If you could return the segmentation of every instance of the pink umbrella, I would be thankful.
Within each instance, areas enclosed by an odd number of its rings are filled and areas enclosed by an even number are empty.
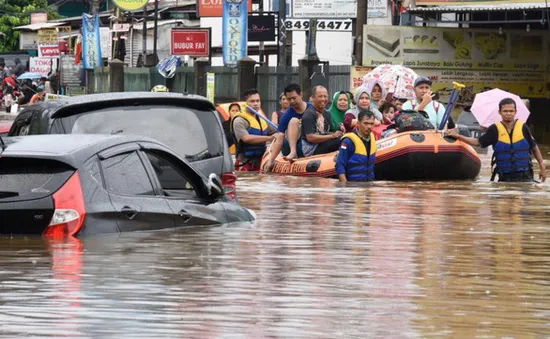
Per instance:
[[[526,122],[530,114],[529,110],[519,96],[499,89],[493,89],[488,91],[476,94],[471,110],[473,114],[482,127],[488,127],[493,124],[501,121],[501,117],[499,113],[499,103],[502,99],[509,98],[513,99],[515,101],[517,110],[516,119]]]

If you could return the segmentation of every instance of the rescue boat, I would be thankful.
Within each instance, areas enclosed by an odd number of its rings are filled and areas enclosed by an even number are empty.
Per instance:
[[[399,133],[377,141],[377,148],[375,164],[375,180],[462,180],[475,179],[479,174],[481,167],[481,162],[478,154],[470,145],[449,137],[443,137],[440,131],[431,130],[427,131],[412,131]],[[276,159],[271,173],[285,175],[323,177],[327,178],[336,177],[335,164],[338,151],[326,154],[302,158],[287,162],[280,154]],[[262,167],[272,151],[270,146],[265,153],[262,160]]]

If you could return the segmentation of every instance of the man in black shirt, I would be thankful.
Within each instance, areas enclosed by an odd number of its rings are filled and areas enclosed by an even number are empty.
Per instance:
[[[531,153],[533,153],[539,165],[540,172],[538,177],[543,183],[546,178],[546,172],[545,167],[541,153],[528,127],[521,121],[515,120],[516,110],[516,104],[513,99],[505,98],[499,104],[499,111],[502,121],[491,125],[484,134],[479,138],[466,137],[458,134],[456,130],[447,130],[446,135],[456,138],[473,146],[480,146],[484,148],[489,146],[493,146],[494,152],[493,158],[496,166],[491,180],[493,180],[495,174],[499,174],[499,181],[510,182],[520,182],[533,181],[533,175],[531,159]]]
[[[325,108],[328,102],[328,94],[327,89],[322,86],[315,86],[312,90],[311,99],[312,105],[305,110],[302,117],[301,133],[302,143],[302,151],[304,156],[308,156],[328,153],[337,151],[340,146],[340,137],[344,134],[340,131],[331,131],[332,123],[330,112]]]

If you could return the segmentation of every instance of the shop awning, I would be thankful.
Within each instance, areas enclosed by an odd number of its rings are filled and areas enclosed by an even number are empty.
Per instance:
[[[473,12],[503,11],[525,10],[526,11],[550,8],[550,6],[543,2],[529,3],[512,3],[508,3],[495,5],[466,5],[444,6],[415,7],[408,7],[407,12],[412,14],[431,13],[450,13]]]
[[[63,25],[66,23],[64,22],[45,22],[43,23],[32,24],[21,26],[15,27],[12,29],[17,30],[28,30],[35,31],[46,28],[51,28]]]

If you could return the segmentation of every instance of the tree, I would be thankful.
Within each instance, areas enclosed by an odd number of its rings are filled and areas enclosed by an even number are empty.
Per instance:
[[[0,36],[0,52],[6,52],[19,50],[19,31],[13,30],[14,27],[25,25],[30,23],[30,16],[32,12],[41,11],[45,11],[48,15],[48,20],[57,18],[57,11],[55,6],[48,5],[48,0],[0,0],[0,32],[4,34]]]

